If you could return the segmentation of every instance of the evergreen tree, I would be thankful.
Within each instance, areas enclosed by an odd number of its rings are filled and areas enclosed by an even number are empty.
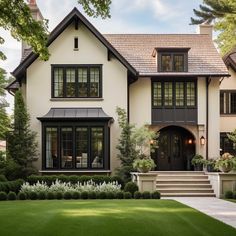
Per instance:
[[[22,171],[22,178],[24,178],[26,174],[26,168],[32,168],[32,163],[34,159],[37,155],[37,143],[35,140],[36,136],[35,132],[31,131],[29,122],[30,120],[23,98],[21,91],[17,91],[15,95],[14,119],[12,130],[8,135],[7,142],[7,157],[16,164],[20,166]]]
[[[236,0],[203,0],[204,5],[199,6],[199,10],[193,9],[194,13],[197,18],[191,18],[191,24],[201,24],[205,22],[208,23],[214,23],[214,29],[219,32],[216,41],[223,55],[233,49],[236,45]]]

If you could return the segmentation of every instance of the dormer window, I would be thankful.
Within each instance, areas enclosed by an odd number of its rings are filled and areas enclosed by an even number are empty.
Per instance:
[[[161,48],[157,48],[158,67],[158,71],[161,72],[187,72],[188,70],[188,52],[189,48]]]

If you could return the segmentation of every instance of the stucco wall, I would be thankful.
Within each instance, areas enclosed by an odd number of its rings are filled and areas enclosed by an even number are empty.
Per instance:
[[[45,62],[38,59],[27,69],[27,105],[31,118],[31,127],[38,133],[39,149],[39,154],[41,158],[41,123],[37,119],[37,117],[42,117],[48,112],[51,107],[102,107],[107,114],[113,117],[115,121],[111,126],[111,169],[113,170],[118,164],[116,156],[116,146],[119,135],[119,130],[117,120],[117,116],[115,111],[117,106],[127,109],[127,70],[117,59],[112,58],[111,62],[107,60],[107,49],[85,26],[81,25],[77,31],[71,24],[49,47],[49,51],[51,55],[49,60]],[[65,101],[51,101],[51,64],[102,64],[102,78],[103,100],[83,101],[73,101],[69,100]],[[77,36],[79,41],[79,50],[74,52],[74,36]],[[40,157],[37,163],[37,167],[41,170],[41,159]]]

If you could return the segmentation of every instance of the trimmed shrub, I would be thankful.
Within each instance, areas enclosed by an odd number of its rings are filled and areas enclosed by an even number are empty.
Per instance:
[[[233,192],[229,190],[227,191],[226,191],[224,195],[226,199],[232,199],[233,197]]]
[[[11,191],[10,191],[7,196],[7,199],[10,200],[16,200],[17,196],[16,198],[16,193]]]
[[[97,198],[100,199],[106,199],[107,197],[106,192],[99,192]]]
[[[73,191],[72,194],[72,199],[80,199],[80,193],[76,191]]]
[[[145,199],[150,199],[151,197],[151,195],[149,191],[144,191],[142,194],[142,198]]]
[[[236,199],[236,191],[233,191],[233,199]]]
[[[0,177],[0,182],[7,182],[8,181],[6,177],[4,177],[6,176],[1,174]]]
[[[65,192],[64,195],[64,199],[68,200],[72,198],[72,196],[71,192]]]
[[[17,193],[19,192],[21,187],[24,182],[23,180],[19,179],[18,180],[12,181],[0,182],[0,191],[6,192],[7,193],[11,191]]]
[[[106,195],[107,195],[107,199],[114,199],[115,198],[115,194],[112,192],[107,192]]]
[[[81,192],[81,196],[80,194],[81,198],[82,199],[88,199],[88,192],[86,191]]]
[[[138,191],[135,191],[134,194],[134,199],[138,199],[142,198],[142,193]]]
[[[38,194],[35,192],[30,192],[28,196],[29,199],[34,200],[38,199]]]
[[[42,191],[38,193],[38,199],[43,200],[47,199],[45,198],[47,197],[45,192],[43,191]]]
[[[7,199],[7,193],[2,191],[0,193],[0,201],[8,200]]]
[[[116,193],[116,199],[123,199],[124,197],[124,192],[120,191]]]
[[[48,200],[52,200],[55,199],[55,194],[52,192],[48,192],[47,194],[47,198]]]
[[[154,199],[160,199],[161,197],[161,195],[159,191],[155,191],[151,193],[151,198]]]
[[[61,192],[56,192],[55,194],[55,198],[59,200],[63,199],[63,193]]]
[[[135,191],[138,191],[138,187],[136,183],[132,182],[129,182],[125,184],[124,191],[126,192],[130,192],[132,195],[133,196]]]
[[[96,199],[97,197],[96,193],[94,191],[90,191],[89,193],[88,191],[88,199]]]
[[[17,196],[18,199],[21,200],[26,200],[27,197],[25,193],[21,192],[19,192]]]
[[[132,198],[132,194],[129,192],[124,192],[124,199],[131,199]]]

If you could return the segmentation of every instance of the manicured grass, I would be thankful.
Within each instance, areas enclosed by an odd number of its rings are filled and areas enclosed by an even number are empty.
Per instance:
[[[225,199],[225,200],[236,203],[236,199]]]
[[[215,236],[219,235],[236,236],[236,231],[235,229],[182,204],[172,200],[83,200],[51,200],[47,201],[14,201],[0,202],[0,235],[5,236],[100,236],[157,236],[171,236],[175,235],[180,236],[199,236],[204,235]]]

